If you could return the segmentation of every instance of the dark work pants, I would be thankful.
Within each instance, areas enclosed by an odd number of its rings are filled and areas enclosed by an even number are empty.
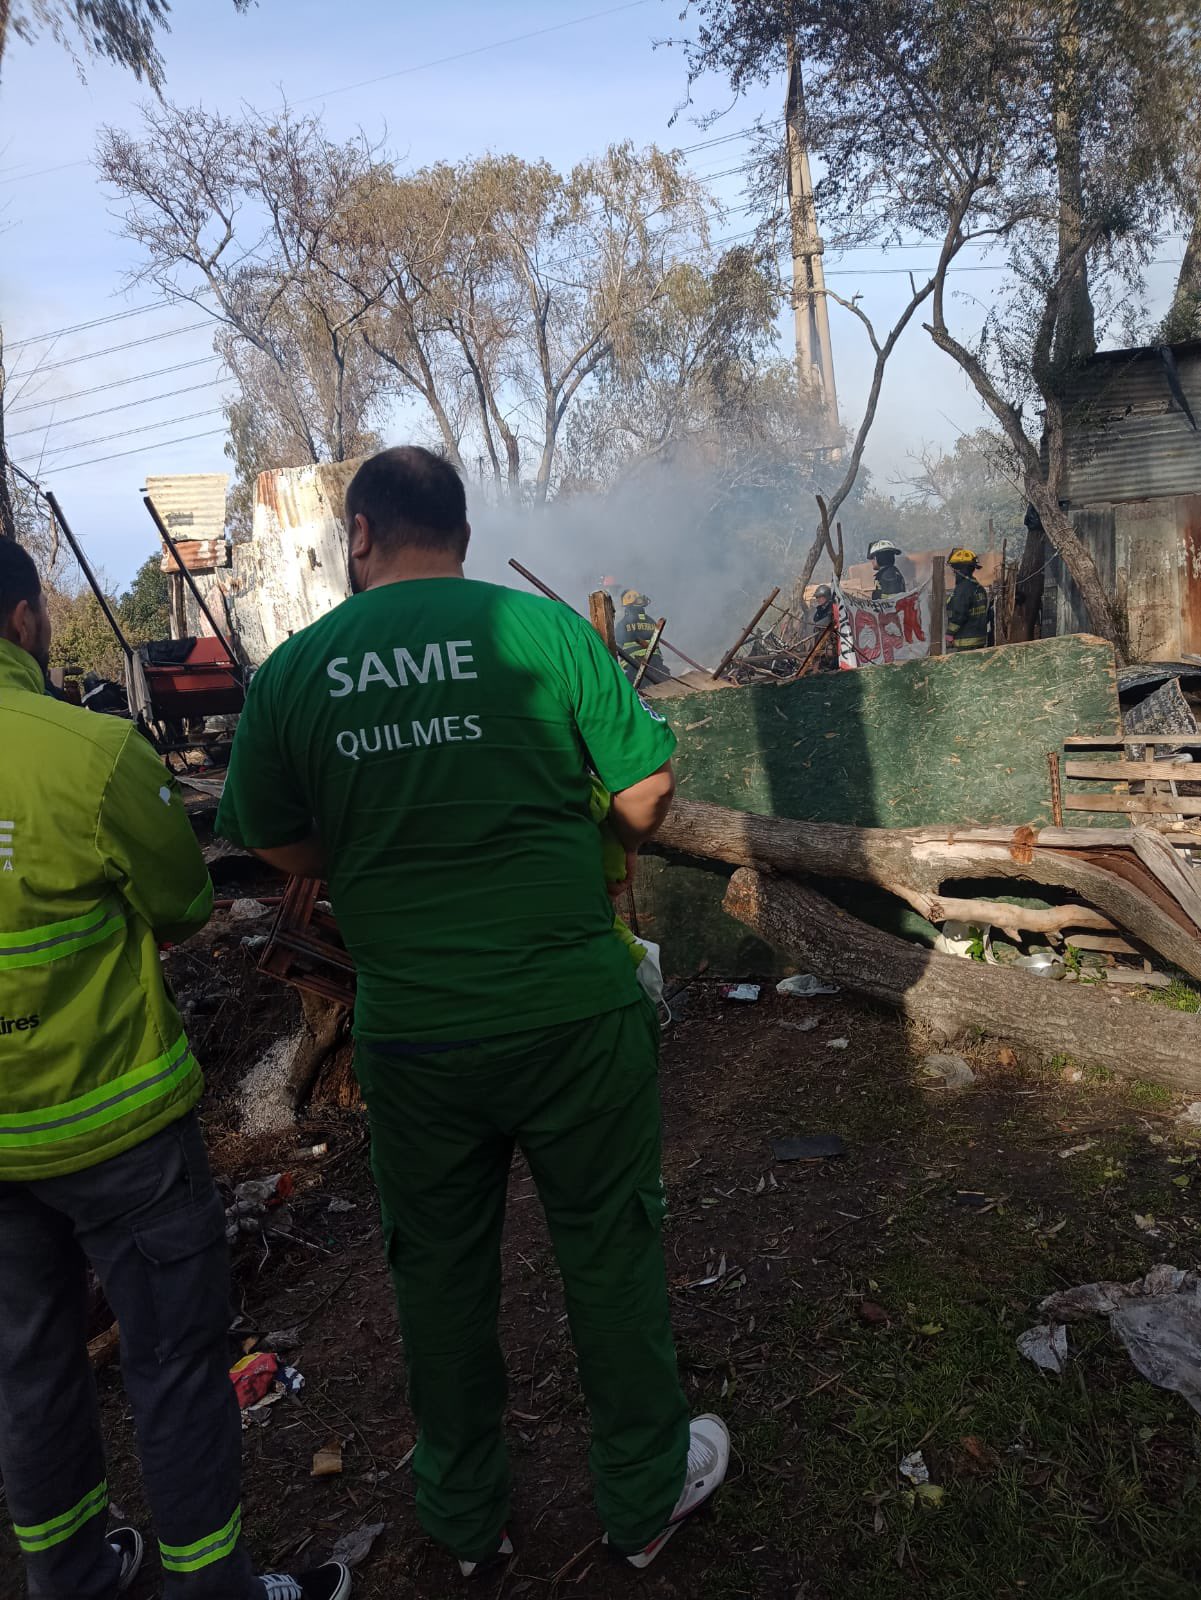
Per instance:
[[[590,1459],[600,1519],[619,1550],[639,1550],[667,1524],[684,1482],[689,1441],[689,1411],[677,1375],[661,1236],[665,1202],[660,1172],[659,1025],[651,1002],[644,1000],[591,1019],[461,1046],[398,1054],[360,1043],[356,1062],[371,1121],[373,1167],[381,1198],[387,1249],[397,1294],[413,1409],[420,1429],[414,1460],[418,1513],[426,1530],[464,1559],[493,1556],[509,1514],[509,1476],[503,1433],[507,1381],[497,1328],[501,1281],[500,1251],[509,1172],[515,1148],[523,1150],[543,1204],[564,1285],[570,1326],[593,1426]]]
[[[163,1559],[166,1600],[252,1600],[260,1591],[240,1539],[241,1418],[228,1372],[228,1265],[223,1214],[195,1117],[191,1114],[117,1157],[71,1175],[24,1183],[0,1182],[0,1466],[9,1510],[25,1560],[31,1600],[111,1600],[120,1564],[105,1540],[108,1496],[96,1393],[86,1349],[86,1261],[94,1266],[120,1327],[123,1379],[136,1424],[145,1484]]]

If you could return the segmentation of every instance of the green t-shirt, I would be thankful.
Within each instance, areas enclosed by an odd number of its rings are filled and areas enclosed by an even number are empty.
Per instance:
[[[640,996],[633,965],[613,930],[613,908],[606,892],[600,832],[590,815],[590,766],[611,792],[639,783],[670,759],[676,740],[662,717],[641,703],[594,629],[563,605],[486,583],[451,578],[397,582],[357,595],[281,645],[254,677],[237,732],[216,831],[247,848],[282,846],[319,831],[326,853],[334,914],[359,974],[355,1032],[364,1040],[463,1041],[586,1018],[633,1002]]]

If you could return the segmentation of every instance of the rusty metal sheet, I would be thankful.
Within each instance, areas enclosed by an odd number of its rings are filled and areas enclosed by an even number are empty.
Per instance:
[[[193,574],[210,572],[230,566],[230,545],[223,539],[217,540],[207,539],[183,539],[176,544],[180,559],[180,564],[164,546],[160,564],[161,572],[170,575],[178,572],[181,565]]]
[[[177,542],[185,540],[224,540],[226,497],[229,475],[225,473],[198,474],[148,475],[145,480],[146,492],[153,500],[172,538]]]
[[[250,660],[259,665],[281,641],[328,612],[349,595],[346,536],[343,512],[345,488],[359,463],[355,461],[265,472],[257,479],[251,539],[233,545],[232,574],[221,581],[233,625]]]

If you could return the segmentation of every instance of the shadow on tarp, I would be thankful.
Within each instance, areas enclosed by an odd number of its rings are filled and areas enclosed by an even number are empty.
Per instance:
[[[1120,726],[1113,650],[1102,640],[1080,635],[965,654],[683,697],[664,704],[680,742],[676,760],[681,798],[778,816],[867,827],[1049,825],[1052,821],[1047,755],[1073,733],[1112,736]],[[691,973],[707,958],[712,970],[731,976],[778,971],[788,961],[727,916],[720,906],[728,873],[716,867],[648,862],[639,905],[645,933],[663,944],[665,971]],[[933,938],[931,926],[892,898],[854,881],[825,881],[822,891],[858,916],[907,937]],[[1081,814],[1074,822],[1113,821]]]

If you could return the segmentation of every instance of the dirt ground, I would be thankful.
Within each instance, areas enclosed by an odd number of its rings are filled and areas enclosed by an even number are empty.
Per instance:
[[[1036,1069],[989,1043],[967,1048],[977,1082],[954,1096],[919,1071],[923,1046],[888,1016],[831,998],[730,1003],[707,981],[680,993],[664,1043],[665,1174],[671,1205],[666,1244],[682,1372],[693,1407],[725,1415],[736,1446],[728,1484],[709,1514],[681,1533],[645,1575],[613,1562],[601,1547],[586,1474],[587,1429],[545,1228],[525,1169],[513,1171],[501,1322],[511,1382],[508,1428],[515,1479],[514,1560],[476,1585],[485,1597],[598,1600],[635,1593],[709,1600],[883,1600],[916,1592],[956,1600],[1020,1596],[1173,1600],[1201,1593],[1201,1421],[1180,1398],[1145,1384],[1102,1324],[1072,1327],[1073,1358],[1062,1379],[1039,1373],[1013,1347],[1045,1292],[1098,1277],[1134,1278],[1159,1260],[1195,1267],[1201,1254],[1197,1149],[1175,1119],[1181,1105],[1155,1089],[1101,1082],[1062,1059]],[[324,1560],[337,1536],[364,1524],[387,1524],[355,1580],[362,1600],[441,1600],[461,1585],[452,1561],[419,1531],[406,1462],[414,1437],[370,1177],[365,1121],[357,1110],[317,1111],[294,1133],[249,1139],[239,1133],[234,1091],[242,1073],[300,1013],[295,995],[256,973],[240,928],[222,921],[172,958],[171,969],[211,1083],[203,1114],[223,1184],[288,1168],[296,1179],[293,1239],[238,1245],[234,1296],[248,1336],[293,1327],[305,1389],[245,1432],[245,1524],[259,1566],[293,1568]],[[99,1374],[114,1499],[121,1515],[143,1521],[146,1512],[128,1411],[115,1364]],[[847,1142],[842,1158],[788,1163],[773,1160],[773,1137],[836,1132]],[[897,1465],[919,1448],[941,1496],[915,1497]],[[0,1598],[21,1592],[8,1527],[0,1535]],[[313,1452],[338,1442],[342,1474],[313,1479]],[[158,1593],[157,1567],[150,1561],[133,1600]],[[323,1141],[329,1155],[299,1161],[297,1151]]]

